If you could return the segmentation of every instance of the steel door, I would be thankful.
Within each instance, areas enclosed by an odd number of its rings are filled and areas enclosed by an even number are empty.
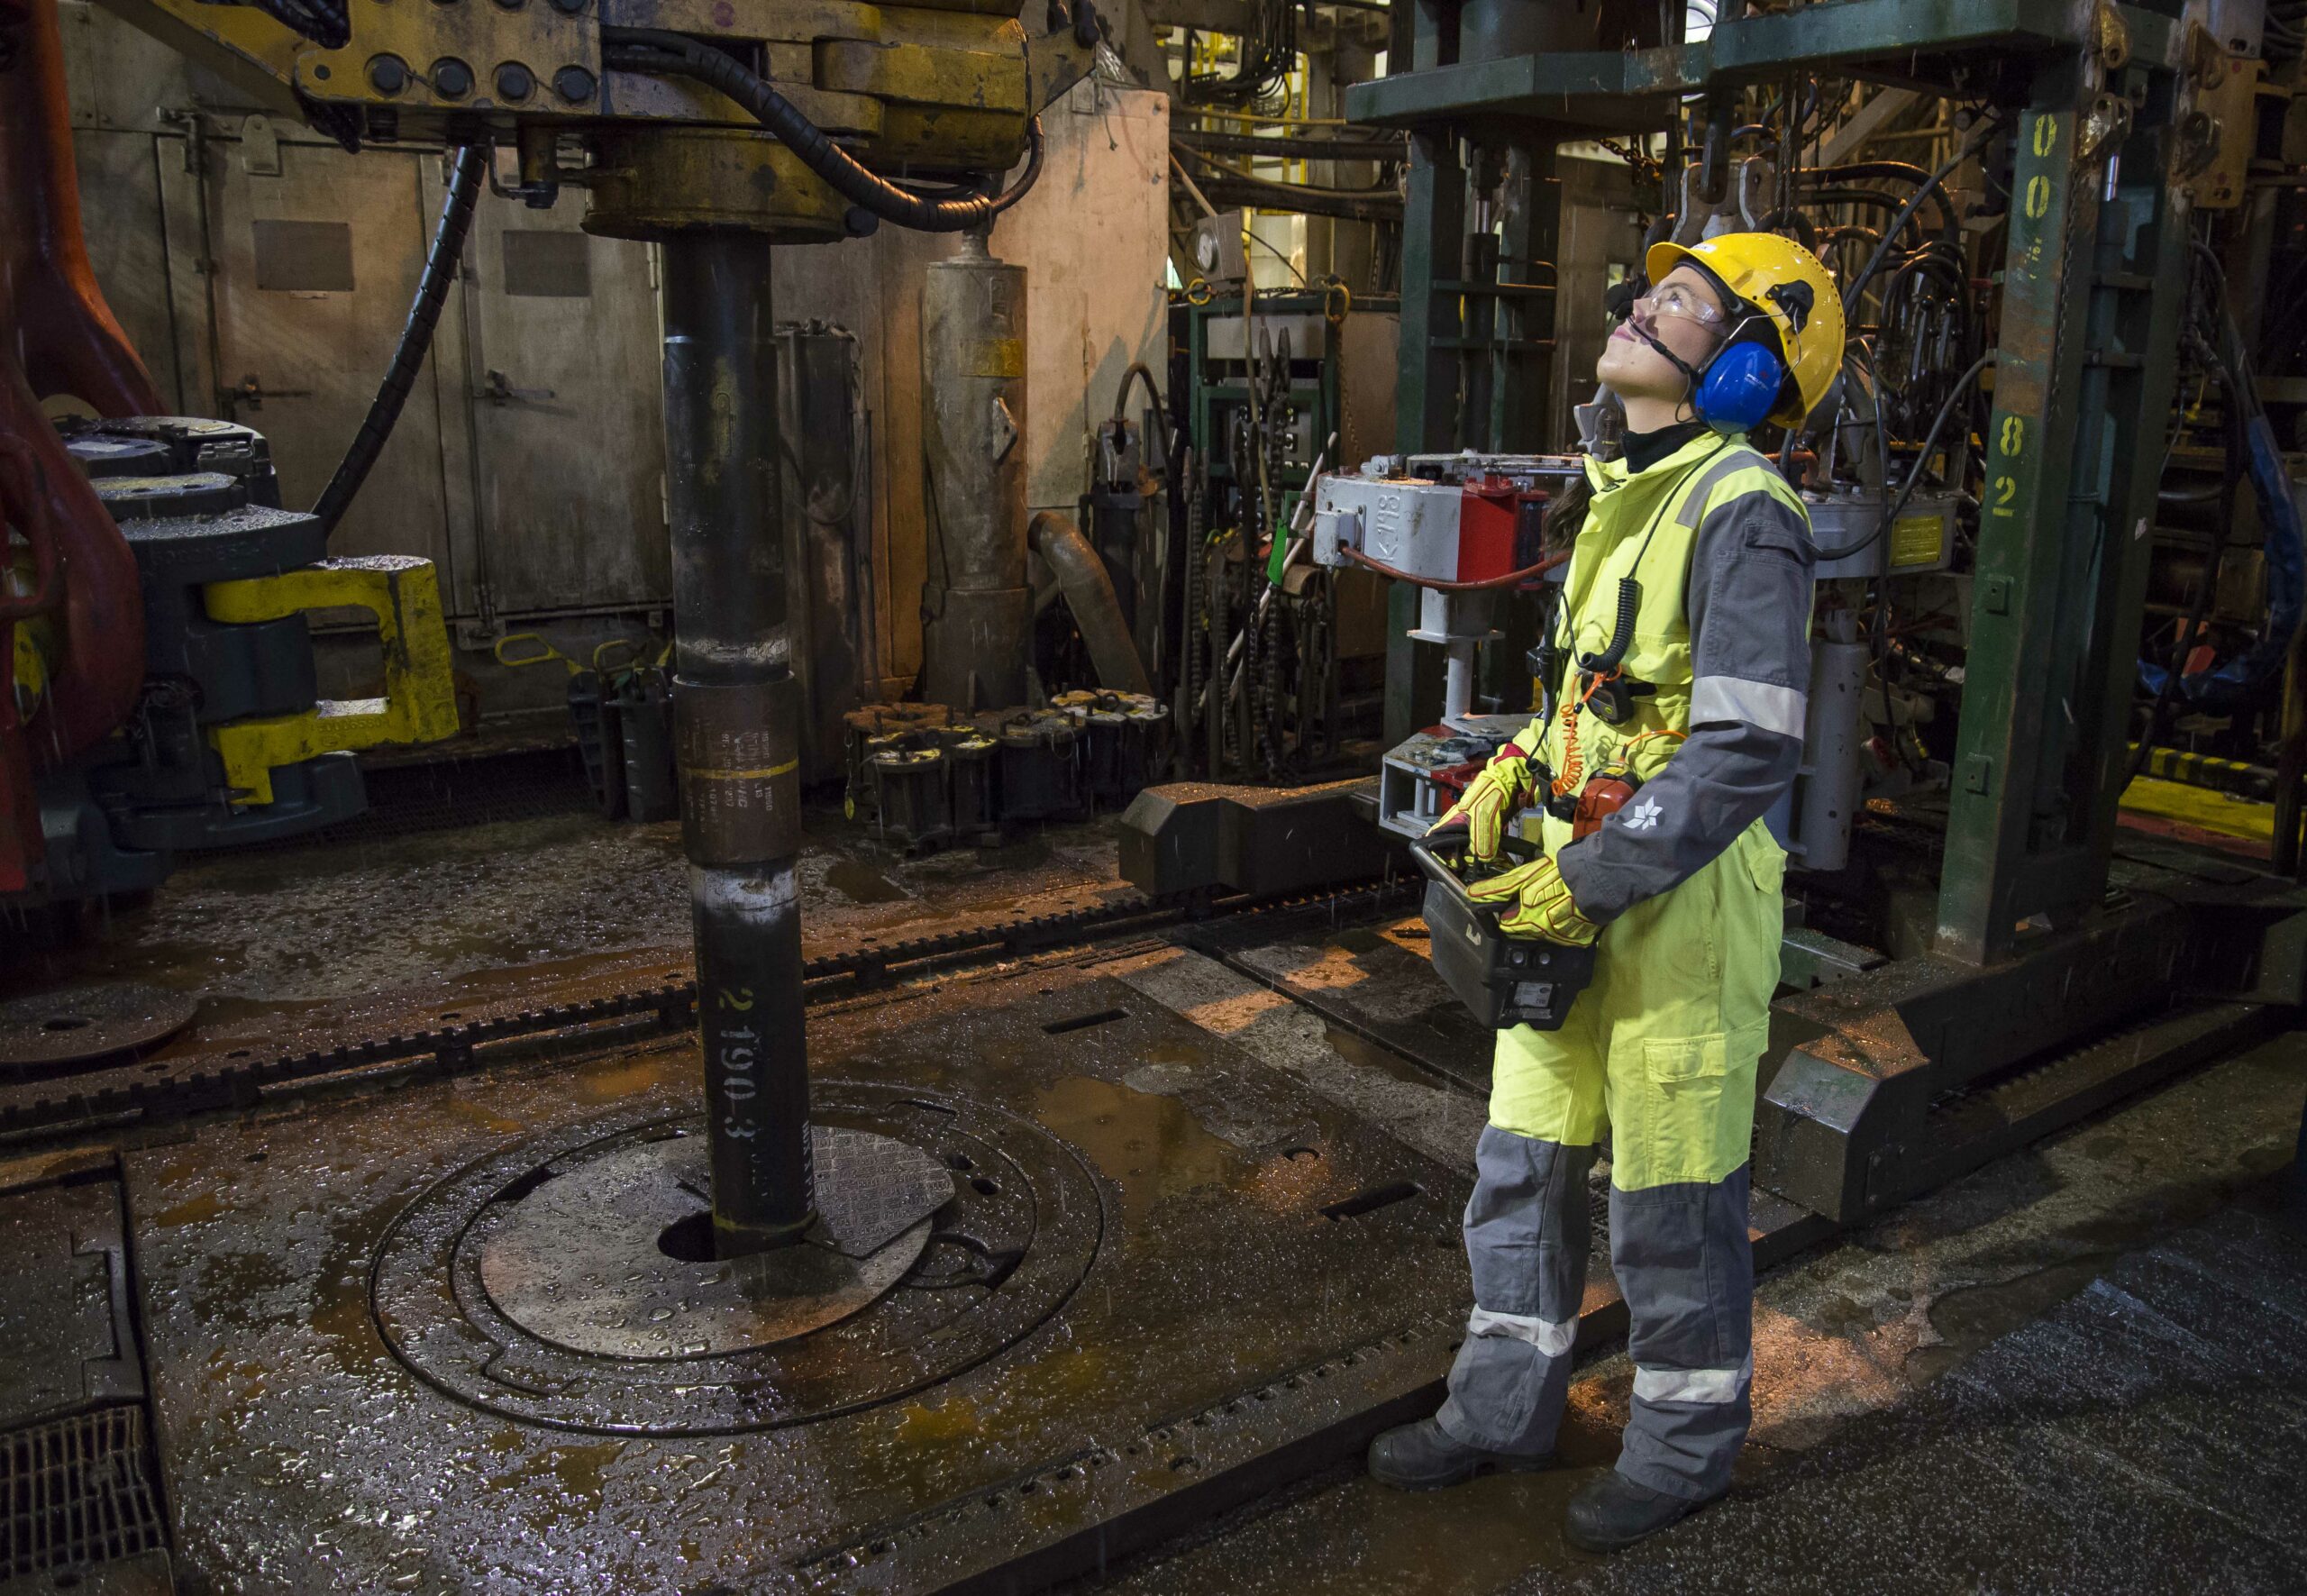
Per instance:
[[[461,360],[470,378],[471,494],[479,532],[474,568],[460,585],[460,613],[514,616],[629,609],[670,604],[670,552],[661,488],[663,451],[659,334],[648,245],[582,233],[583,194],[568,188],[548,211],[491,196],[482,201],[466,257]],[[427,186],[437,205],[439,175],[428,171]]]
[[[282,139],[252,163],[237,140],[215,139],[205,143],[218,388],[213,414],[242,421],[267,434],[279,470],[285,504],[303,507],[316,499],[358,430],[396,345],[419,276],[433,216],[427,196],[437,190],[438,154],[374,150],[350,156],[336,146]],[[432,559],[455,579],[442,463],[441,360],[428,360],[384,451],[333,539],[334,552],[411,554]]]

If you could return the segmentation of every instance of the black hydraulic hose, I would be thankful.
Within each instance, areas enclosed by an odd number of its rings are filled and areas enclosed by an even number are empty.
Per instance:
[[[1760,231],[1778,232],[1790,226],[1800,235],[1798,241],[1814,254],[1819,252],[1819,234],[1816,223],[1800,206],[1792,206],[1768,214]]]
[[[1873,160],[1821,167],[1804,168],[1798,175],[1801,179],[1813,181],[1881,180],[1906,181],[1919,184],[1930,181],[1927,169],[1910,162],[1883,160]]]
[[[1127,371],[1121,375],[1121,389],[1114,397],[1114,421],[1126,422],[1130,416],[1130,383],[1145,383],[1147,398],[1154,402],[1154,413],[1163,417],[1163,432],[1167,432],[1171,414],[1162,410],[1161,393],[1154,383],[1154,373],[1144,360],[1133,360]]]
[[[350,41],[349,18],[342,0],[258,0],[258,7],[293,31],[331,50],[343,48]]]
[[[1882,233],[1882,237],[1863,269],[1853,278],[1843,296],[1846,323],[1855,321],[1857,303],[1866,286],[1883,263],[1884,259],[1918,209],[1960,165],[1976,153],[1999,124],[1992,118],[1983,120],[1954,154],[1917,187]]]
[[[1027,169],[1004,194],[926,198],[871,172],[830,139],[769,83],[723,51],[682,34],[651,29],[604,27],[604,64],[616,69],[687,76],[710,87],[744,108],[816,175],[851,204],[875,217],[919,232],[953,233],[983,228],[1031,189],[1043,169],[1043,138],[1038,116],[1028,123]]]
[[[1870,547],[1888,531],[1911,497],[1923,475],[1925,463],[1935,448],[1943,428],[1973,382],[1993,358],[1993,351],[1980,356],[1954,385],[1930,426],[1912,468],[1896,499],[1891,502],[1873,531],[1842,548],[1818,551],[1815,557],[1818,563],[1827,563],[1847,558]],[[1876,425],[1879,436],[1883,424],[1880,405],[1880,378],[1877,374]]]
[[[1885,212],[1897,212],[1902,205],[1901,196],[1883,190],[1853,186],[1806,186],[1802,192],[1803,203],[1812,205],[1849,205],[1870,206]]]
[[[1797,175],[1803,183],[1828,186],[1868,181],[1889,181],[1931,185],[1930,176],[1924,169],[1908,162],[1887,160],[1867,160],[1821,168],[1806,168]],[[1955,226],[1953,215],[1942,195],[1933,195],[1933,205],[1938,219],[1938,227],[1942,233]]]
[[[1154,381],[1154,373],[1144,360],[1133,360],[1127,371],[1121,375],[1121,389],[1114,397],[1114,422],[1126,422],[1130,406],[1130,383],[1145,383],[1147,398],[1154,402],[1154,419],[1161,429],[1155,442],[1161,442],[1161,465],[1163,470],[1170,470],[1170,450],[1177,445],[1177,437],[1170,425],[1170,412]]]
[[[463,146],[457,150],[433,240],[396,351],[358,433],[313,508],[325,535],[333,534],[385,447],[421,369],[460,259],[492,157],[492,146],[481,143]]]

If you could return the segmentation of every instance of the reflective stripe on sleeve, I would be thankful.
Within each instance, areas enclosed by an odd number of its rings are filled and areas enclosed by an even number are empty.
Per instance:
[[[1720,722],[1746,723],[1783,735],[1801,739],[1804,734],[1808,695],[1801,690],[1722,676],[1708,676],[1694,680],[1688,719],[1692,725]]]
[[[1469,1317],[1468,1331],[1471,1336],[1506,1336],[1524,1341],[1548,1357],[1560,1356],[1571,1351],[1576,1336],[1576,1322],[1553,1322],[1536,1317],[1497,1313],[1476,1307]]]
[[[1727,1404],[1738,1400],[1751,1383],[1753,1362],[1751,1353],[1739,1367],[1724,1369],[1682,1370],[1636,1368],[1633,1396],[1646,1401],[1706,1404]]]

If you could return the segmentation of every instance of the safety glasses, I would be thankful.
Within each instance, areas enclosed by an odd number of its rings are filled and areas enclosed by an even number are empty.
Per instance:
[[[1646,321],[1664,316],[1677,317],[1711,328],[1719,326],[1727,320],[1723,312],[1694,290],[1682,284],[1671,282],[1653,288],[1650,293],[1634,300],[1629,306],[1629,316]]]

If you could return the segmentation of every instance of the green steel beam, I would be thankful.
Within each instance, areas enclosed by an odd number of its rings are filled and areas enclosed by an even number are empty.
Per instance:
[[[2138,355],[2135,367],[2109,362],[2101,369],[2107,392],[2102,415],[2108,434],[2096,456],[2105,462],[2106,515],[2084,535],[2104,533],[2106,543],[2086,543],[2086,549],[2120,545],[2120,553],[2096,563],[2100,605],[2085,663],[2084,698],[2099,707],[2092,753],[2096,787],[2089,812],[2096,879],[2105,880],[2131,759],[2129,734],[2160,479],[2161,445],[2176,382],[2179,350],[2175,333],[2190,270],[2191,237],[2186,214],[2173,203],[2172,174],[2177,75],[2133,72],[2145,104],[2113,169],[2114,189],[2101,215],[2099,285],[2093,302],[2093,348]]]
[[[1465,222],[1465,182],[1454,136],[1420,134],[1412,139],[1407,180],[1399,341],[1401,355],[1396,389],[1396,448],[1404,453],[1442,451],[1454,447],[1460,424],[1457,356],[1442,342],[1461,333],[1459,297],[1447,285],[1458,277]],[[1431,722],[1441,699],[1441,668],[1437,651],[1414,644],[1406,634],[1418,625],[1418,590],[1397,582],[1389,590],[1383,734],[1390,747]]]
[[[1721,24],[1704,41],[1644,50],[1561,52],[1439,65],[1348,87],[1345,114],[1356,124],[1409,125],[1505,117],[1604,130],[1655,130],[1677,96],[1774,78],[1790,69],[1828,69],[1839,76],[1930,83],[1958,64],[1975,73],[1980,66],[2026,68],[2093,45],[2097,9],[2087,0],[1830,0]],[[2166,67],[2175,66],[2181,33],[2171,19],[2136,6],[2111,6],[2128,33],[2133,60]]]
[[[2123,758],[2163,431],[2171,398],[2179,297],[2186,285],[2186,232],[2169,195],[2170,74],[2130,74],[2143,105],[2127,138],[2102,136],[2115,104],[2078,65],[2043,73],[2038,95],[2019,120],[1995,387],[1973,592],[1973,616],[1938,911],[1939,951],[1974,962],[1997,959],[2012,949],[2021,922],[2039,913],[2056,919],[2097,906],[2103,893],[2114,819],[2111,787]]]
[[[2060,611],[2070,474],[2074,469],[2078,415],[2074,403],[2084,369],[2083,313],[2097,207],[2093,169],[2082,165],[2078,138],[2090,96],[2082,73],[2065,69],[2046,76],[2062,81],[2019,119],[1987,467],[1973,588],[1973,617],[1938,909],[1938,943],[1953,955],[1981,962],[2007,950],[2029,909],[2019,907],[2018,870],[2030,854],[2045,739],[2064,742],[2063,725],[2072,707],[2044,689],[2063,676],[2052,649]],[[2061,324],[2070,306],[2075,325]]]
[[[1407,178],[1400,332],[1402,358],[1397,386],[1397,448],[1405,452],[1428,452],[1450,449],[1459,429],[1456,357],[1437,348],[1437,341],[1460,334],[1459,296],[1450,284],[1458,277],[1461,244],[1465,231],[1464,178],[1454,137],[1422,134],[1412,140]]]
[[[1555,140],[1542,132],[1536,140],[1518,139],[1507,144],[1501,159],[1505,176],[1500,212],[1499,268],[1489,292],[1496,318],[1491,356],[1492,372],[1487,447],[1503,452],[1537,452],[1562,448],[1569,440],[1546,436],[1558,306],[1549,283],[1538,284],[1533,278],[1553,278],[1559,252],[1562,193]],[[1494,607],[1500,639],[1479,649],[1476,676],[1477,694],[1496,699],[1505,713],[1533,708],[1527,652],[1539,642],[1539,606],[1535,601],[1506,599]]]
[[[1553,295],[1536,296],[1527,290],[1544,286],[1532,281],[1534,262],[1546,262],[1544,274],[1552,277],[1558,254],[1561,221],[1561,184],[1556,172],[1557,150],[1552,138],[1509,142],[1502,156],[1507,181],[1501,207],[1498,270],[1492,293],[1496,316],[1490,446],[1501,452],[1534,452],[1564,442],[1542,436],[1552,368],[1556,306]]]

